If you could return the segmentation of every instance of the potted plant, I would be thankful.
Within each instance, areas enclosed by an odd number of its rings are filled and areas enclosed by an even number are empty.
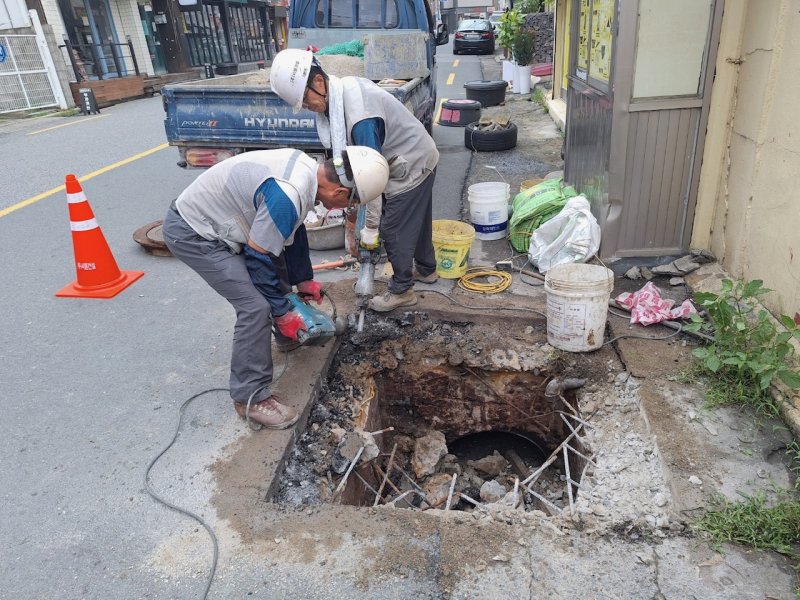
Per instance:
[[[515,73],[514,63],[509,59],[512,49],[514,38],[523,22],[523,16],[515,10],[511,10],[502,14],[498,28],[497,40],[504,52],[503,71],[503,79],[510,84],[513,82]]]
[[[517,65],[517,73],[515,79],[514,92],[524,94],[530,93],[531,73],[530,66],[533,59],[533,41],[532,37],[528,32],[522,31],[518,31],[513,40],[512,47],[513,56]]]

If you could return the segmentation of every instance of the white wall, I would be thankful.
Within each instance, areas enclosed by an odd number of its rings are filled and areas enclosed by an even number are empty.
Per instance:
[[[0,0],[0,30],[28,27],[31,25],[24,0]]]

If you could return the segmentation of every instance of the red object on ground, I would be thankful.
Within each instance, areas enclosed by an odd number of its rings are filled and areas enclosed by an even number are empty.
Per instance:
[[[537,63],[539,64],[534,64],[531,68],[532,75],[540,77],[551,76],[553,71],[553,63]]]
[[[71,174],[66,176],[66,188],[77,277],[76,281],[64,287],[55,294],[58,297],[112,298],[145,274],[140,271],[120,271],[77,178]]]
[[[797,312],[794,317],[794,320],[795,324],[800,325],[800,312]]]

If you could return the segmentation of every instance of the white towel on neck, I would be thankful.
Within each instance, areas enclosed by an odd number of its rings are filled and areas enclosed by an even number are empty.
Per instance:
[[[328,117],[324,113],[317,115],[316,124],[319,137],[325,147],[331,149],[334,158],[341,156],[347,144],[347,138],[343,100],[343,85],[339,78],[331,75],[328,79]]]

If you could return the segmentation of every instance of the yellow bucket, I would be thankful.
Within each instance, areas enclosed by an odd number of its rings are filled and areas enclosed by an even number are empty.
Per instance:
[[[520,193],[540,183],[545,180],[542,178],[536,178],[532,179],[524,180],[520,185]]]
[[[432,225],[432,239],[437,263],[436,271],[439,276],[446,279],[458,279],[466,273],[468,266],[469,251],[475,236],[475,230],[470,224],[451,220],[433,220]]]

